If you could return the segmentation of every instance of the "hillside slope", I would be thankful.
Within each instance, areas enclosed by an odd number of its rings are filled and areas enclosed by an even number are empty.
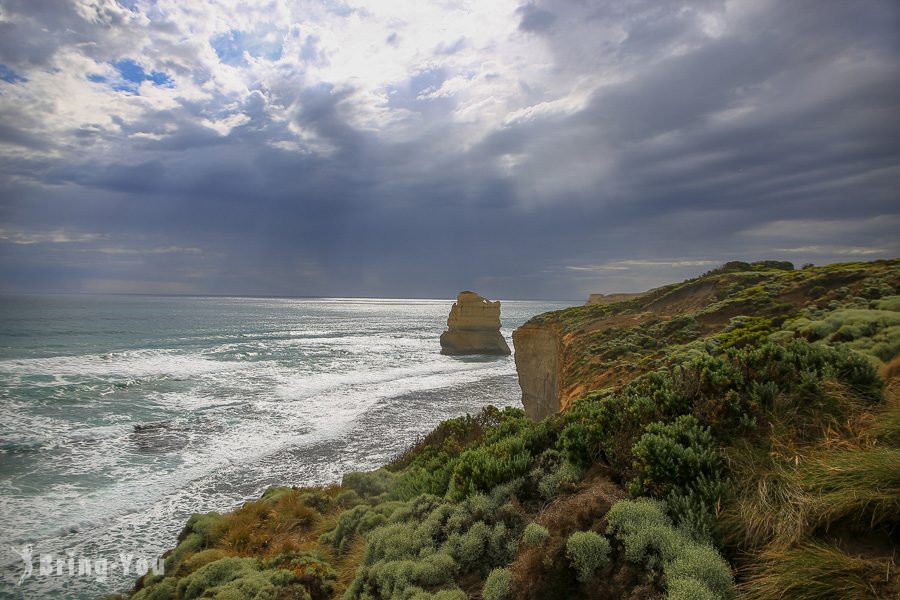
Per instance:
[[[743,344],[748,338],[758,340],[781,328],[784,323],[802,317],[817,321],[825,312],[843,307],[867,306],[868,300],[881,297],[896,283],[897,260],[872,263],[848,263],[794,270],[790,263],[767,261],[756,263],[733,262],[695,279],[650,290],[620,302],[582,306],[538,315],[513,333],[525,411],[537,419],[562,410],[587,391],[617,385],[670,362],[672,354],[708,343],[727,348]],[[804,337],[811,339],[810,332],[803,332]]]
[[[229,514],[193,515],[166,560],[166,573],[144,577],[129,596],[135,600],[272,598],[446,600],[536,598],[667,598],[685,600],[728,598],[898,598],[900,591],[896,552],[900,536],[900,408],[897,355],[900,347],[900,260],[791,270],[775,264],[737,265],[621,303],[580,307],[543,315],[525,326],[543,330],[544,342],[563,349],[554,357],[565,410],[536,422],[521,410],[486,408],[478,415],[448,420],[390,464],[374,472],[345,474],[342,484],[323,488],[276,488]]]

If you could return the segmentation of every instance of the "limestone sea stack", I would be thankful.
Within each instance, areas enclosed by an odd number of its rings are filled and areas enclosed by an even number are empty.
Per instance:
[[[510,348],[500,331],[500,301],[492,302],[471,291],[464,291],[459,293],[457,300],[452,306],[448,320],[448,329],[440,336],[441,353],[447,355],[469,355],[474,354],[507,355],[511,354]]]

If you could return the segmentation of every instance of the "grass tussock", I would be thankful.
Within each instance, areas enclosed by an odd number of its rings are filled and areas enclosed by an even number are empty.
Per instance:
[[[347,551],[336,558],[335,565],[337,572],[336,597],[341,597],[356,577],[358,569],[362,563],[366,548],[365,540],[361,538],[357,538],[350,545]]]
[[[900,448],[875,448],[863,450],[846,450],[826,452],[798,468],[796,475],[803,489],[809,495],[808,510],[813,514],[808,520],[818,526],[827,526],[841,518],[851,518],[871,526],[900,521]]]
[[[303,534],[313,529],[320,519],[320,514],[305,503],[301,490],[289,490],[282,493],[272,501],[265,498],[244,504],[240,509],[226,515],[216,526],[214,533],[219,540],[218,546],[233,553],[246,555],[250,554],[266,556],[290,549],[303,539]]]
[[[900,591],[895,575],[897,566],[892,560],[872,560],[852,556],[833,546],[818,542],[810,542],[784,550],[770,550],[761,554],[751,570],[751,574],[739,588],[742,600],[771,600],[780,599],[803,600],[872,600],[897,598]]]

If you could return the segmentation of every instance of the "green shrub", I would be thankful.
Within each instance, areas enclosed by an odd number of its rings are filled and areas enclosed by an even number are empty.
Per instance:
[[[367,538],[368,543],[364,560],[368,565],[383,560],[399,560],[418,555],[421,550],[427,547],[432,547],[432,539],[417,529],[414,523],[395,523],[374,529]]]
[[[259,570],[257,561],[250,558],[226,557],[207,564],[179,581],[177,588],[177,597],[181,600],[190,600],[201,597],[220,598],[255,598],[274,597],[279,588],[289,587],[294,581],[294,574],[285,570]]]
[[[382,468],[369,472],[353,472],[345,474],[342,479],[342,487],[350,489],[358,493],[360,496],[367,497],[379,496],[385,493],[394,481],[395,474]]]
[[[152,585],[140,590],[131,597],[131,600],[176,600],[177,579],[174,577],[166,577]]]
[[[649,554],[654,550],[662,554],[664,559],[671,558],[675,541],[672,520],[667,516],[664,502],[643,498],[632,501],[618,501],[606,515],[608,526],[607,531],[623,543],[624,553],[627,559],[636,563],[655,558]]]
[[[839,308],[823,315],[817,321],[801,317],[785,327],[811,341],[821,341],[837,347],[843,346],[876,357],[882,361],[887,361],[900,352],[900,312],[892,308],[895,302],[892,296],[876,303],[877,309],[851,308]]]
[[[674,492],[678,494],[688,494],[698,488],[695,482],[699,477],[717,481],[720,475],[721,461],[718,450],[709,429],[701,426],[695,416],[683,415],[671,423],[652,423],[645,428],[645,432],[632,448],[634,476],[629,483],[629,491],[634,495],[651,495],[662,499]]]
[[[572,486],[581,480],[582,470],[570,462],[566,461],[561,464],[557,469],[541,478],[538,484],[538,489],[541,496],[544,500],[550,500],[562,491]]]
[[[329,544],[340,552],[345,552],[356,535],[363,534],[387,523],[387,516],[396,508],[398,503],[384,503],[374,507],[367,505],[360,505],[341,513],[335,528],[321,536],[320,541],[324,544]]]
[[[734,347],[740,347],[761,342],[776,329],[771,319],[762,317],[737,316],[731,319],[728,327],[717,338],[722,349]]]
[[[313,551],[294,551],[280,554],[263,562],[263,566],[268,569],[281,569],[288,570],[294,573],[298,582],[303,584],[308,591],[316,598],[330,597],[334,592],[337,581],[337,574],[321,552]]]
[[[667,581],[667,600],[720,600],[720,597],[716,595],[705,585],[699,580],[692,578],[681,578]]]
[[[405,591],[415,592],[415,588],[431,588],[452,584],[456,569],[453,559],[445,553],[434,553],[400,560],[380,560],[370,564],[364,564],[349,589],[345,597],[350,598],[387,597],[402,597]]]
[[[514,416],[506,410],[502,411],[496,407],[488,405],[475,415],[467,415],[443,421],[422,439],[415,443],[387,467],[392,470],[400,470],[422,460],[423,457],[437,452],[448,457],[456,457],[467,447],[482,440],[486,431],[499,425],[506,419]]]
[[[606,538],[592,531],[574,532],[568,539],[566,545],[566,554],[577,574],[579,581],[585,582],[593,576],[597,570],[609,563],[610,545]]]
[[[679,546],[673,559],[664,565],[664,572],[668,582],[688,579],[692,579],[704,585],[718,598],[728,598],[733,592],[733,581],[730,566],[712,546],[693,543],[687,543]]]
[[[670,514],[678,527],[697,541],[714,542],[717,546],[720,541],[719,530],[716,513],[718,502],[725,492],[724,480],[718,479],[711,480],[700,476],[695,481],[691,490],[686,494],[671,492],[666,498],[666,503]],[[710,499],[717,499],[713,503]]]
[[[874,307],[878,310],[900,312],[900,295],[890,295],[882,298],[876,302]]]
[[[459,458],[453,471],[447,495],[454,499],[461,499],[477,492],[486,492],[501,484],[525,475],[528,471],[532,461],[532,456],[526,447],[525,439],[515,436],[500,440],[496,443],[467,450]]]
[[[355,490],[344,490],[336,496],[335,500],[339,506],[345,509],[354,507],[364,501]]]
[[[521,531],[521,516],[509,507],[508,500],[522,483],[515,481],[496,487],[489,495],[475,493],[458,503],[425,494],[406,502],[387,502],[369,509],[383,516],[383,524],[365,533],[367,544],[360,567],[346,594],[346,599],[377,597],[404,597],[419,594],[421,590],[449,586],[460,573],[483,577],[493,568],[509,562],[514,557],[517,540]],[[346,531],[353,529],[354,524],[348,520]]]
[[[549,538],[549,531],[544,527],[536,523],[529,523],[523,532],[522,541],[526,546],[535,546],[540,544]]]
[[[608,532],[622,543],[625,557],[634,563],[646,563],[651,569],[661,565],[668,582],[692,579],[696,581],[678,583],[671,593],[683,595],[702,584],[716,598],[731,598],[733,594],[732,574],[728,564],[711,545],[697,541],[685,531],[673,527],[671,521],[665,513],[665,505],[660,501],[645,499],[623,500],[616,503],[607,514]]]
[[[504,568],[496,568],[488,576],[483,587],[482,594],[483,600],[507,600],[510,596],[512,585],[512,576],[509,570]]]

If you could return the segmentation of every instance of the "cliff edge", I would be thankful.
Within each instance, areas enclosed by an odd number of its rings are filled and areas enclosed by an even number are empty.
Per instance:
[[[511,354],[510,348],[500,332],[500,301],[491,302],[474,292],[464,291],[458,294],[457,301],[452,305],[447,323],[449,329],[440,336],[441,353],[448,355],[470,355],[474,354],[507,355]]]
[[[592,295],[589,304],[538,315],[513,332],[516,366],[526,414],[538,420],[565,409],[575,400],[590,392],[623,385],[637,376],[670,365],[677,352],[697,352],[711,347],[738,348],[751,342],[759,342],[813,306],[826,307],[856,297],[860,303],[874,294],[863,281],[880,277],[887,281],[896,276],[897,261],[839,264],[795,270],[791,264],[779,261],[763,261],[754,263],[732,262],[699,277],[637,294]]]

